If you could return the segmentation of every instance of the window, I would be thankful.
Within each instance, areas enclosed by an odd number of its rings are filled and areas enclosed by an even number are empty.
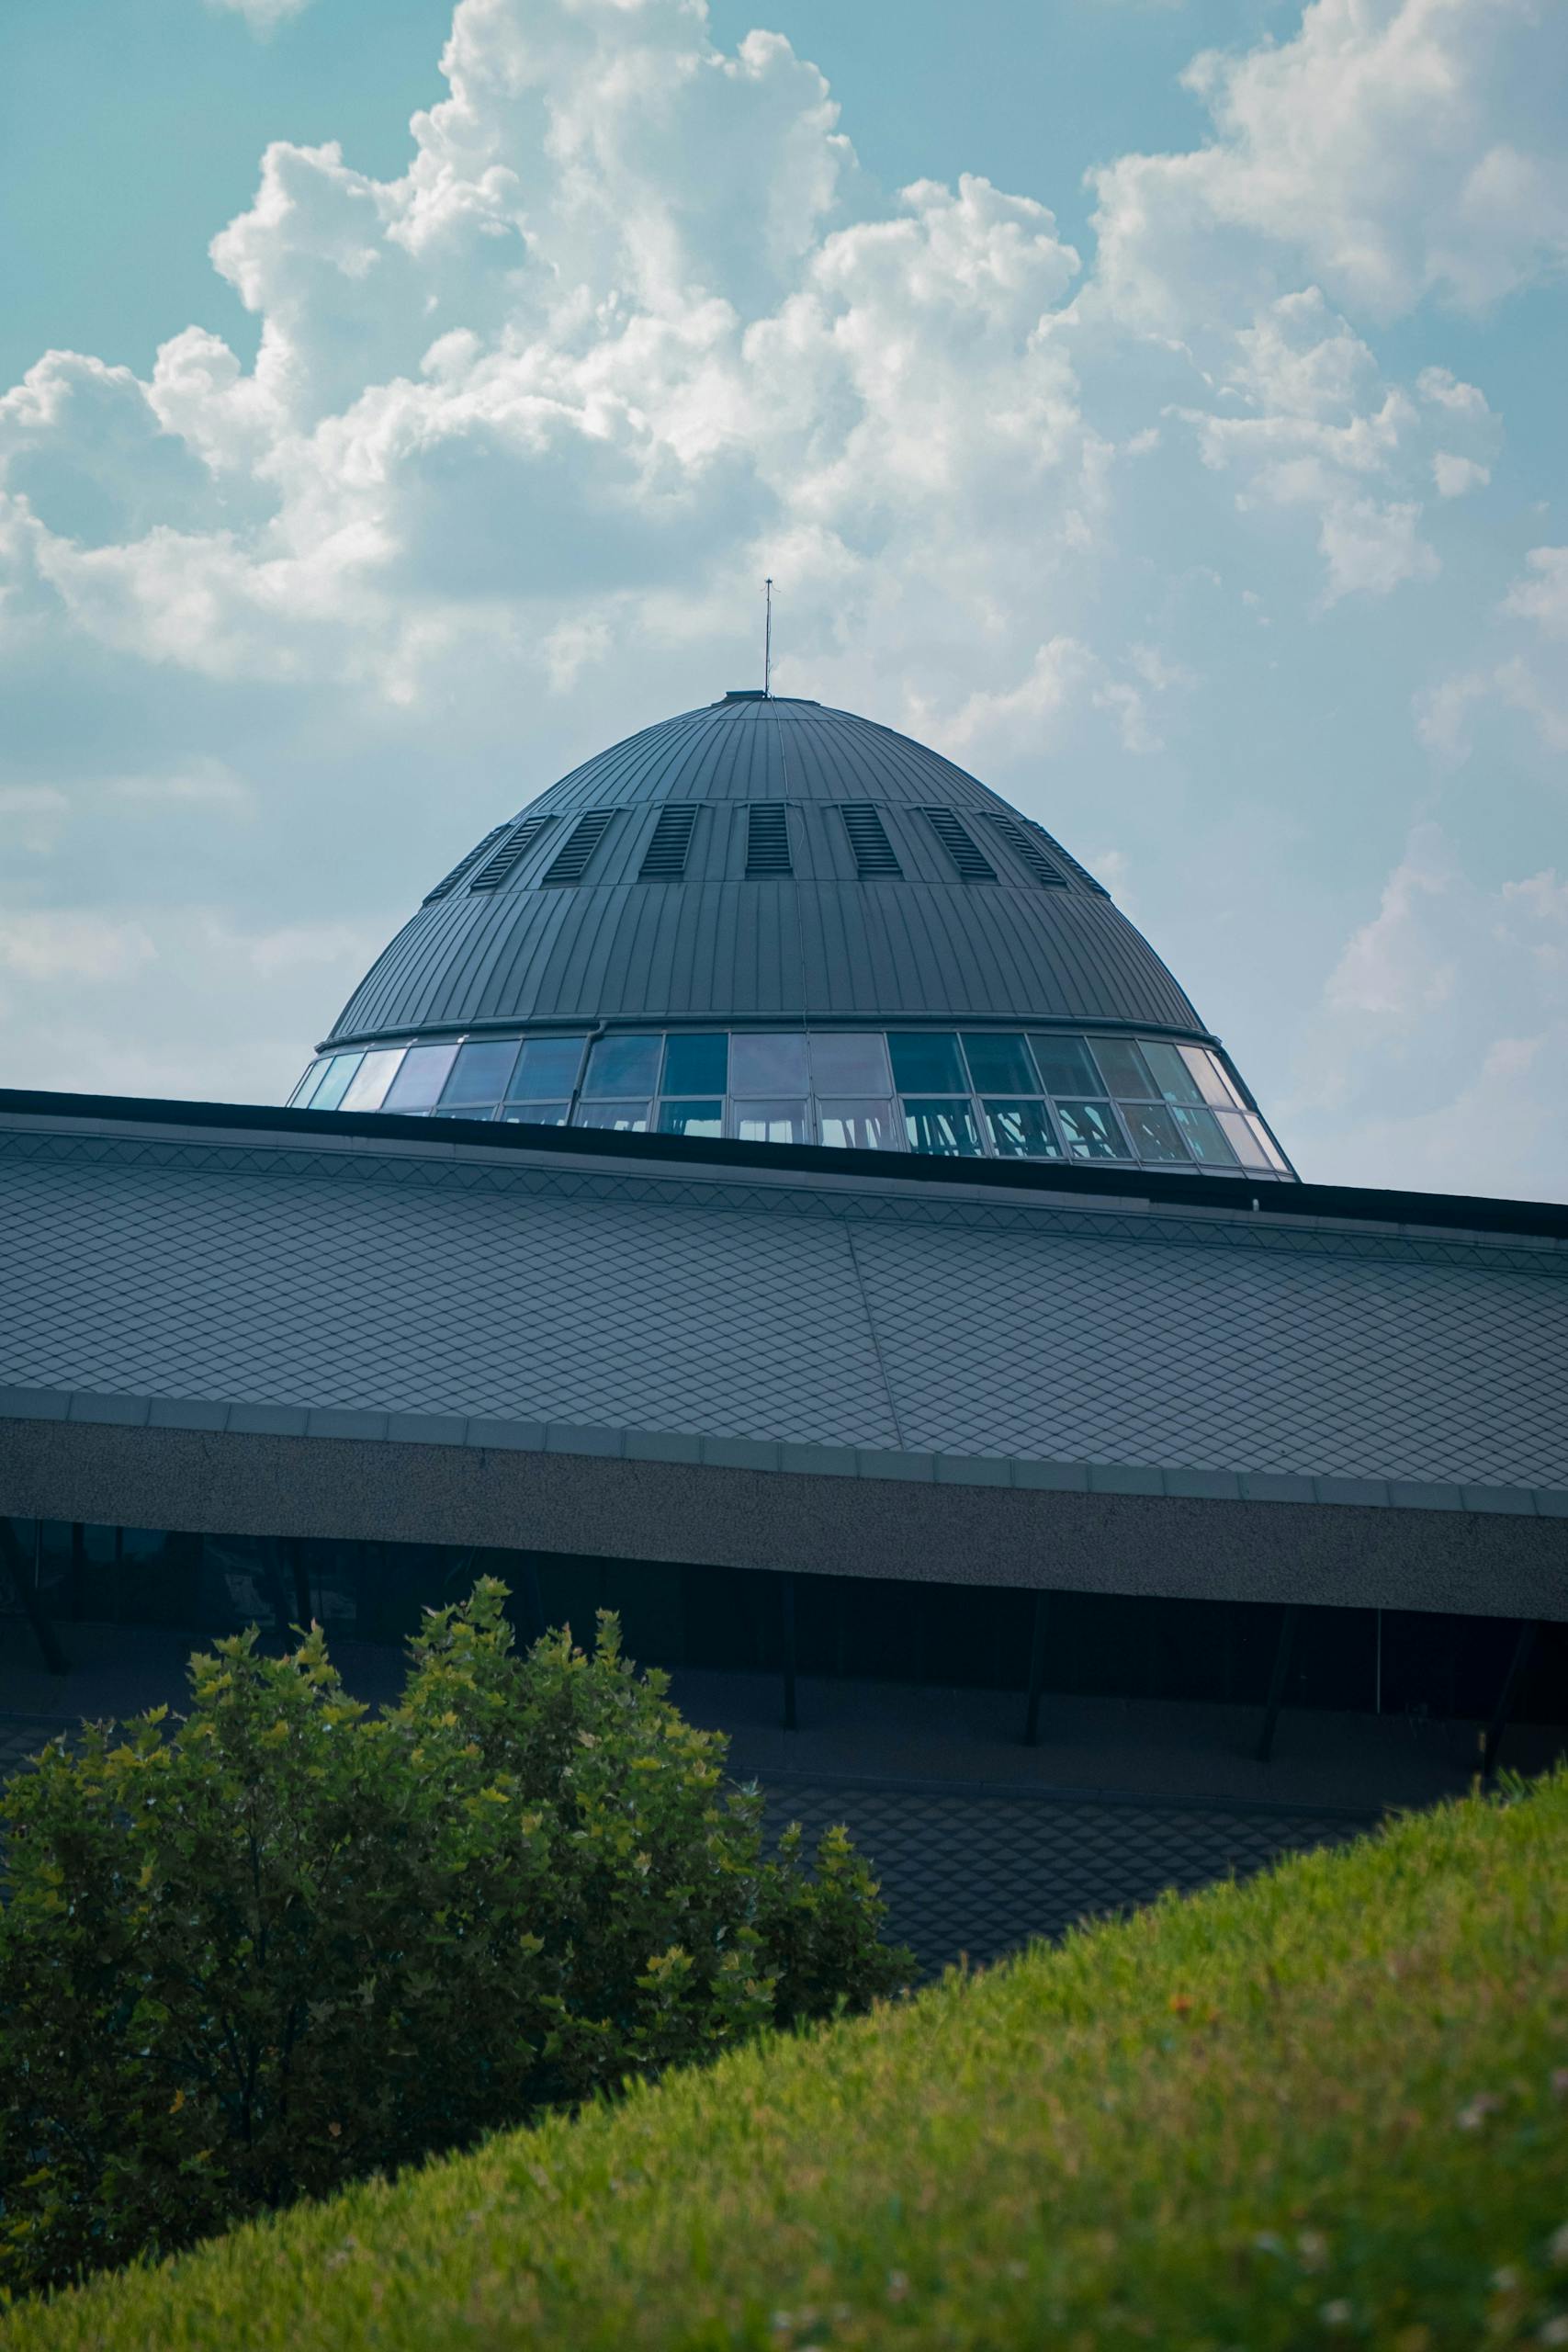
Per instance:
[[[888,1040],[896,1085],[900,1092],[943,1093],[967,1091],[968,1082],[958,1050],[957,1037],[953,1034],[908,1032],[890,1034]]]
[[[826,1146],[868,1149],[899,1149],[904,1139],[897,1122],[896,1105],[885,1100],[823,1098],[818,1103],[819,1139]]]
[[[1172,1105],[1171,1114],[1193,1158],[1202,1164],[1235,1168],[1235,1156],[1213,1113],[1206,1107],[1185,1104]]]
[[[572,1124],[579,1127],[627,1132],[645,1132],[649,1124],[649,1103],[645,1101],[580,1101]]]
[[[901,870],[885,831],[880,814],[872,804],[856,803],[840,806],[841,815],[859,876],[900,876]]]
[[[1056,1099],[1055,1106],[1070,1156],[1078,1159],[1127,1159],[1130,1155],[1111,1105],[1107,1102]]]
[[[1046,1091],[1053,1095],[1100,1095],[1104,1088],[1083,1037],[1045,1033],[1031,1033],[1031,1044]]]
[[[511,1102],[544,1103],[560,1096],[570,1096],[576,1087],[585,1038],[581,1035],[558,1036],[538,1036],[525,1039],[507,1093]]]
[[[1043,1104],[1035,1100],[1002,1101],[987,1099],[983,1106],[993,1149],[998,1157],[1059,1158],[1063,1156]]]
[[[665,1095],[722,1094],[728,1090],[728,1038],[724,1033],[696,1035],[671,1034],[665,1041],[662,1091]]]
[[[334,1056],[329,1063],[323,1076],[310,1100],[309,1107],[322,1111],[338,1110],[363,1057],[361,1054],[355,1052]]]
[[[734,1033],[729,1040],[730,1093],[752,1096],[805,1094],[808,1088],[807,1038],[803,1032]]]
[[[584,1094],[595,1097],[623,1097],[651,1094],[657,1082],[661,1039],[659,1035],[604,1035],[592,1045],[583,1087]]]
[[[771,1100],[750,1099],[735,1101],[732,1104],[733,1132],[736,1137],[745,1141],[778,1144],[803,1144],[809,1140],[807,1104],[804,1099]]]
[[[909,1148],[917,1152],[946,1156],[980,1156],[981,1146],[971,1104],[967,1098],[956,1100],[906,1099],[903,1106]]]
[[[1155,1162],[1183,1161],[1189,1157],[1176,1129],[1170,1112],[1163,1105],[1123,1103],[1119,1107],[1139,1159]]]
[[[288,1100],[287,1107],[305,1107],[309,1102],[312,1092],[327,1065],[323,1058],[313,1059]]]
[[[458,1106],[496,1103],[506,1092],[518,1055],[520,1039],[513,1037],[502,1040],[468,1041],[461,1047],[439,1101],[443,1113]]]
[[[1170,1043],[1149,1041],[1144,1046],[1143,1051],[1161,1094],[1168,1103],[1197,1104],[1203,1100],[1201,1090],[1182,1055]]]
[[[560,1126],[568,1124],[570,1105],[567,1102],[531,1101],[524,1103],[513,1102],[503,1107],[500,1114],[502,1123]]]
[[[1262,1120],[1256,1114],[1247,1114],[1247,1121],[1258,1148],[1261,1150],[1267,1162],[1277,1173],[1289,1174],[1291,1170],[1270,1136]]]
[[[966,828],[951,809],[927,808],[922,812],[963,880],[996,882],[996,871],[981,851]]]
[[[339,1107],[346,1112],[378,1110],[403,1054],[400,1048],[373,1050],[367,1054],[354,1076]]]
[[[1159,1091],[1138,1046],[1126,1039],[1101,1037],[1095,1040],[1095,1055],[1105,1083],[1117,1101],[1157,1098]]]
[[[813,1032],[808,1040],[813,1088],[817,1093],[885,1097],[892,1092],[886,1043],[880,1033]]]
[[[456,1042],[410,1047],[381,1106],[386,1111],[416,1114],[429,1110],[437,1101],[458,1049]]]
[[[616,811],[598,808],[580,817],[568,838],[541,878],[544,886],[560,886],[579,883]]]
[[[721,1137],[724,1131],[724,1102],[722,1098],[694,1099],[663,1102],[660,1107],[658,1121],[658,1132],[669,1135],[685,1135],[707,1137]]]
[[[672,804],[661,808],[637,872],[639,881],[679,879],[683,876],[698,810],[695,804]]]
[[[792,868],[786,808],[784,802],[755,803],[749,806],[745,870],[747,876],[790,874]]]
[[[1239,1099],[1228,1080],[1216,1057],[1206,1049],[1183,1046],[1179,1050],[1181,1058],[1198,1085],[1202,1101],[1217,1110],[1239,1107]]]
[[[520,823],[479,868],[469,883],[469,891],[487,891],[498,888],[512,874],[545,831],[557,821],[553,814],[527,818]]]
[[[977,1091],[1010,1094],[1033,1094],[1042,1091],[1026,1039],[1021,1035],[964,1034],[962,1040],[973,1083]]]

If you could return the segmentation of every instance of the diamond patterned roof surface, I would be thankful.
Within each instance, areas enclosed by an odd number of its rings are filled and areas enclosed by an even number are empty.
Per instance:
[[[622,1165],[455,1144],[313,1140],[292,1132],[225,1142],[172,1126],[92,1131],[43,1117],[0,1125],[0,1385],[388,1412],[463,1415],[908,1452],[1517,1487],[1568,1487],[1568,1247],[1554,1241],[1322,1223],[1235,1211],[968,1194],[958,1182],[920,1184]]]
[[[1368,1823],[1342,1815],[1297,1809],[979,1794],[968,1791],[816,1782],[766,1786],[769,1828],[799,1821],[812,1844],[828,1826],[842,1822],[872,1861],[888,1910],[886,1936],[912,1946],[922,1973],[931,1973],[966,1956],[972,1963],[991,1961],[1035,1938],[1055,1938],[1082,1919],[1151,1902],[1168,1886],[1184,1893],[1229,1875],[1246,1876],[1289,1853],[1349,1838]]]

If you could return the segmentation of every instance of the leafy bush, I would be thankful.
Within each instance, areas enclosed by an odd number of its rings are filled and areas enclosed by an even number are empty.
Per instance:
[[[552,1634],[522,1657],[513,1647],[502,1585],[484,1580],[466,1605],[433,1612],[413,1645],[402,1703],[376,1718],[344,1692],[318,1627],[286,1658],[258,1655],[254,1631],[192,1660],[190,1713],[171,1726],[164,1710],[51,1747],[0,1794],[9,1880],[0,1944],[0,2280],[17,2291],[216,2231],[234,2219],[466,2143],[491,2128],[619,2086],[627,2075],[705,2057],[760,2029],[863,2007],[901,1981],[908,1959],[882,1944],[875,1883],[840,1830],[824,1839],[808,1877],[796,1832],[763,1859],[759,1793],[725,1787],[726,1739],[684,1722],[659,1673],[636,1674],[607,1616],[592,1657]]]

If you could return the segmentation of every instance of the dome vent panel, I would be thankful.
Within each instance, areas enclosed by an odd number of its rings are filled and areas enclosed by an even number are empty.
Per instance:
[[[560,850],[541,878],[543,886],[560,886],[576,884],[581,880],[587,867],[617,811],[611,809],[594,809],[580,817]]]
[[[538,839],[557,820],[552,813],[526,819],[506,838],[472,876],[468,885],[470,891],[495,890],[511,876]]]

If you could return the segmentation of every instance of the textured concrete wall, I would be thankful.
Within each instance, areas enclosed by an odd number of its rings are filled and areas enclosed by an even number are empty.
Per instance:
[[[0,1512],[216,1532],[473,1544],[626,1558],[1040,1589],[1407,1609],[1568,1620],[1568,1520],[1519,1513],[1084,1492],[817,1475],[509,1448],[118,1426],[50,1419],[0,1419]]]

